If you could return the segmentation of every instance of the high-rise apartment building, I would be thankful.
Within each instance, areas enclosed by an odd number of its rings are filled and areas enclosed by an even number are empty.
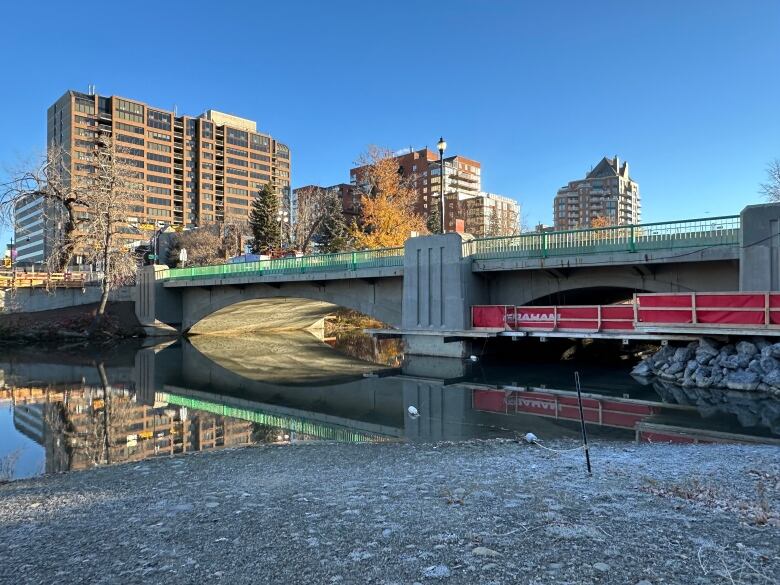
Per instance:
[[[641,220],[641,203],[638,184],[630,177],[628,162],[621,163],[616,155],[613,159],[604,157],[583,179],[570,182],[559,190],[554,200],[554,224],[556,230],[562,230],[591,227],[595,219],[603,218],[612,225],[638,224]]]
[[[257,122],[209,109],[200,116],[179,115],[172,111],[150,106],[140,101],[114,96],[104,96],[70,90],[47,110],[47,146],[59,146],[70,155],[72,177],[87,176],[91,171],[91,153],[101,133],[110,134],[116,145],[122,147],[122,162],[137,174],[133,187],[144,193],[143,202],[128,219],[128,224],[139,231],[140,240],[145,229],[153,229],[162,224],[189,228],[211,223],[247,221],[252,200],[259,189],[269,182],[281,197],[290,195],[290,147],[257,130]]]

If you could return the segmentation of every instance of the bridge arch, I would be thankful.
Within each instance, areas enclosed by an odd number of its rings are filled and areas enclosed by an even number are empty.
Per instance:
[[[402,277],[393,278],[342,280],[269,284],[261,283],[231,286],[189,287],[180,289],[182,308],[181,332],[200,333],[223,333],[254,329],[304,329],[340,307],[352,309],[395,327],[401,326]]]

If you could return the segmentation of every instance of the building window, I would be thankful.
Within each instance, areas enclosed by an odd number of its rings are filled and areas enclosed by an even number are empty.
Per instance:
[[[151,182],[153,182],[165,184],[170,184],[172,180],[168,177],[161,177],[147,174],[147,180]]]
[[[171,137],[172,136],[153,131],[148,131],[147,136],[155,139],[169,142],[171,141]]]
[[[228,147],[225,149],[228,154],[232,154],[238,156],[247,157],[248,152],[241,150],[240,150],[234,148]]]
[[[213,123],[204,121],[202,123],[202,138],[213,138]]]
[[[270,151],[270,139],[269,137],[253,134],[251,136],[251,149],[268,152]]]
[[[165,173],[170,174],[171,172],[171,168],[154,164],[149,163],[148,165],[147,163],[147,170],[160,173]]]
[[[150,127],[168,131],[171,131],[171,114],[165,112],[149,109],[147,111],[147,125]]]
[[[275,153],[277,157],[285,159],[289,159],[289,149],[285,144],[276,143]]]
[[[227,159],[227,163],[235,165],[240,166],[246,167],[249,163],[245,160],[228,157]]]
[[[160,198],[156,197],[147,197],[147,202],[151,204],[159,205],[164,206],[170,206],[171,204],[171,200],[169,199]]]
[[[90,114],[95,114],[95,109],[94,100],[85,98],[76,97],[75,104],[75,108],[77,112],[85,113]]]
[[[144,109],[142,105],[120,99],[117,99],[117,103],[116,107],[117,111],[117,115],[119,118],[136,122],[143,123],[144,119],[143,115],[144,113]]]
[[[142,146],[144,145],[144,139],[142,138],[120,134],[117,134],[116,137],[118,141],[125,142]]]
[[[226,133],[227,143],[232,144],[236,146],[248,147],[248,133],[243,131],[237,130],[230,128],[226,128]]]
[[[147,152],[147,159],[170,164],[171,162],[171,156],[162,155],[150,152]]]

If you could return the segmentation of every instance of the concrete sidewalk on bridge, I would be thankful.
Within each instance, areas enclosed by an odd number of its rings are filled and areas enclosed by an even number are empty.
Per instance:
[[[11,483],[0,488],[0,583],[52,583],[287,583],[630,584],[776,583],[780,570],[780,465],[775,447],[727,445],[669,446],[614,442],[592,446],[593,477],[587,477],[578,444],[565,441],[538,446],[508,441],[479,441],[453,444],[318,444],[254,447],[167,458]]]

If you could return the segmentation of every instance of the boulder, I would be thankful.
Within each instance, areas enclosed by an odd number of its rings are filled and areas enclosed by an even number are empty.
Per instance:
[[[676,350],[672,358],[673,362],[678,362],[687,363],[694,355],[694,350],[690,347],[680,347],[676,349]]]
[[[759,351],[757,347],[752,343],[747,341],[741,341],[737,343],[736,348],[738,354],[746,356],[751,359]]]
[[[700,367],[696,372],[694,378],[694,382],[697,387],[705,389],[710,387],[713,382],[712,373],[712,369],[707,367]]]
[[[774,343],[774,344],[770,346],[770,353],[771,357],[780,358],[780,343]]]
[[[729,355],[721,359],[720,363],[721,363],[724,369],[736,370],[740,368],[740,360],[738,355],[734,354],[735,355]]]
[[[695,372],[699,365],[698,361],[691,359],[693,360],[689,360],[685,368],[685,375],[688,376]]]
[[[751,391],[756,390],[761,379],[759,377],[756,373],[748,371],[735,371],[728,374],[726,378],[726,387],[732,390]]]
[[[768,372],[762,376],[761,381],[769,386],[780,387],[780,369],[775,369],[769,372]]]
[[[780,361],[770,356],[766,356],[760,358],[759,362],[764,374],[768,373],[775,370],[780,369]]]
[[[668,376],[673,376],[677,374],[677,373],[681,373],[685,369],[686,363],[679,361],[675,361],[667,368],[662,372]]]
[[[747,370],[755,373],[760,376],[764,374],[763,370],[758,359],[752,359],[748,365]]]
[[[633,368],[631,373],[634,375],[645,376],[652,374],[652,369],[650,360],[644,360],[639,363]]]

